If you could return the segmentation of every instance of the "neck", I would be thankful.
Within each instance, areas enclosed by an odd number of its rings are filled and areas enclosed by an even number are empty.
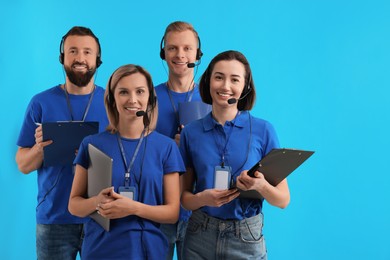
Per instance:
[[[189,91],[193,89],[194,85],[193,78],[193,74],[189,74],[189,75],[182,77],[175,77],[171,75],[169,77],[167,84],[169,89],[175,92],[180,93],[184,93]]]
[[[70,94],[79,95],[84,95],[89,94],[93,92],[95,88],[95,85],[93,79],[85,86],[83,87],[79,87],[70,82],[67,78],[65,84],[61,86],[64,90],[66,87],[66,91]]]
[[[238,111],[237,107],[230,107],[224,108],[213,106],[212,109],[212,115],[215,120],[222,125],[223,125],[227,122],[225,121],[232,121],[236,116],[238,112]]]
[[[138,118],[134,118],[134,120],[129,120],[125,122],[123,120],[119,120],[118,130],[121,137],[127,138],[130,139],[136,139],[140,138],[142,132],[144,129],[143,120],[142,116]],[[147,134],[146,132],[145,135]]]

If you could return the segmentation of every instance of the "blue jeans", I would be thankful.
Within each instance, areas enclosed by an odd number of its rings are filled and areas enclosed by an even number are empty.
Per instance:
[[[239,221],[222,220],[211,217],[199,210],[194,211],[189,221],[184,243],[184,259],[263,259],[267,259],[267,255],[264,237],[262,234],[263,218],[262,214]]]
[[[83,236],[83,224],[37,224],[36,229],[36,244],[37,256],[38,260],[50,260],[54,259],[59,260],[72,260],[76,259],[77,253],[80,252]]]
[[[175,224],[162,224],[160,229],[165,235],[168,241],[169,249],[166,259],[167,260],[172,260],[173,258],[175,245],[176,245],[176,249],[177,259],[179,260],[183,259],[183,245],[187,227],[188,223],[188,221],[184,221],[180,220]]]

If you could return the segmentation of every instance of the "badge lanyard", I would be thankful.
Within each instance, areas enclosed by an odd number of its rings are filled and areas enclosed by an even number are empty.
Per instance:
[[[167,88],[166,88],[171,104],[175,114],[176,119],[178,123],[178,125],[180,124],[179,121],[180,123],[178,112],[176,107],[172,96],[171,91],[169,88],[169,86],[167,82],[166,84]],[[191,102],[194,92],[196,86],[194,84],[194,86],[191,91],[186,92],[185,102]],[[190,93],[189,97],[188,94],[188,93]]]
[[[224,146],[222,150],[221,147],[217,141],[217,139],[215,133],[215,127],[213,131],[214,140],[217,146],[219,151],[220,151],[221,157],[221,167],[224,167],[225,165],[225,156],[227,145],[229,141],[232,134],[233,130],[235,126],[235,123],[233,123],[233,125],[230,129],[230,131],[228,135]],[[233,121],[235,122],[235,120],[240,112],[241,111],[238,111]]]
[[[84,122],[89,110],[95,91],[96,85],[94,85],[94,87],[88,101],[86,108],[84,112],[83,117],[81,121]],[[73,111],[71,105],[68,92],[66,86],[66,84],[64,84],[65,95],[66,97],[68,107],[71,117],[71,121],[74,121]]]
[[[139,140],[133,155],[129,165],[127,164],[126,155],[119,132],[117,133],[117,137],[118,143],[120,147],[121,153],[125,168],[126,172],[125,173],[125,187],[129,187],[130,177],[130,173],[136,157],[139,151],[140,146],[143,140],[145,133],[145,128],[142,132]]]

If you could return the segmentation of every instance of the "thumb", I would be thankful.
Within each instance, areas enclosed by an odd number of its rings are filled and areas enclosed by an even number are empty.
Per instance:
[[[121,198],[122,196],[120,194],[116,193],[114,189],[113,188],[112,186],[112,191],[110,193],[111,197],[117,199]]]
[[[112,191],[113,191],[113,187],[108,187],[104,189],[100,192],[103,194],[109,196]]]
[[[261,172],[257,171],[255,173],[255,177],[258,178],[264,178],[263,174]]]

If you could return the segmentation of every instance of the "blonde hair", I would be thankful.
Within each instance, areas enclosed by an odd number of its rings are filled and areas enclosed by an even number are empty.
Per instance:
[[[168,25],[166,29],[164,35],[164,39],[168,33],[171,32],[182,32],[188,30],[192,31],[197,39],[198,37],[198,33],[190,23],[181,21],[175,21]]]

